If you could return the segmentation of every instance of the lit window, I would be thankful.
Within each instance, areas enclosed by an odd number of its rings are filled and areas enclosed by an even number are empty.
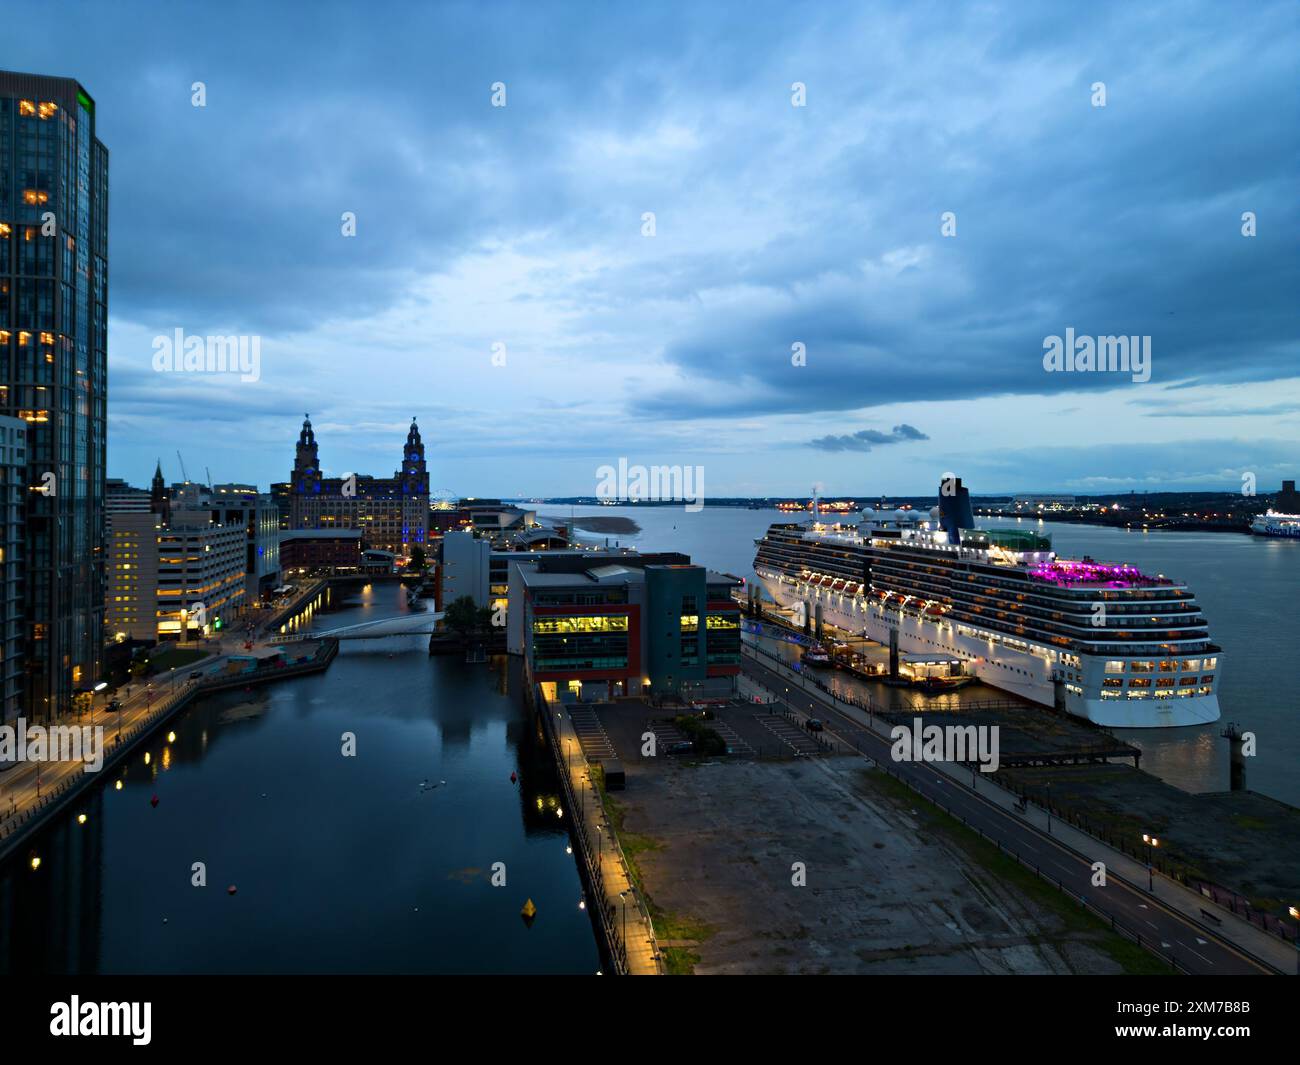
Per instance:
[[[1124,670],[1124,662],[1120,661],[1107,661],[1105,667],[1105,673],[1122,673]]]
[[[10,224],[6,223],[0,223],[0,237],[8,238],[12,232],[12,228]]]
[[[19,101],[19,114],[22,116],[34,116],[36,113],[36,105],[34,101],[24,99]]]
[[[30,205],[46,204],[49,198],[48,193],[43,190],[26,189],[23,194],[24,202]]]
[[[44,101],[39,104],[37,109],[41,119],[47,120],[53,116],[58,110],[58,106],[54,102],[48,101]]]

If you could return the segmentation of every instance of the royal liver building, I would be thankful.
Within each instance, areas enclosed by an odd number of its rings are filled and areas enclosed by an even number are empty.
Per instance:
[[[308,416],[299,435],[289,490],[289,525],[291,529],[314,529],[361,530],[363,548],[389,551],[404,557],[415,547],[426,548],[429,513],[430,484],[425,459],[425,451],[416,421],[413,417],[403,451],[401,466],[390,479],[357,474],[346,478],[322,478],[316,438]]]

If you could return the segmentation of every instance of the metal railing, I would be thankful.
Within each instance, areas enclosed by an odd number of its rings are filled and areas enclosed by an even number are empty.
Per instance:
[[[552,707],[538,686],[536,690],[536,701],[545,722],[555,765],[571,815],[569,819],[596,905],[596,911],[608,952],[619,975],[627,975],[630,970],[624,933],[625,911],[621,914],[606,886],[601,863],[604,848],[608,845],[621,867],[637,912],[637,919],[643,924],[657,972],[663,973],[662,954],[658,946],[647,904],[631,873],[631,867],[606,814],[602,794],[592,777],[579,737],[567,712]],[[592,794],[593,810],[601,840],[593,847],[587,824],[585,796],[579,796],[575,791],[566,744],[571,744],[582,758]]]

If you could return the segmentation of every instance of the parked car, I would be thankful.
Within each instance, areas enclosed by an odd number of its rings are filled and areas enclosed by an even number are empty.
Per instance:
[[[202,679],[203,675],[203,671],[194,671],[190,673],[189,678],[192,681],[196,681]]]
[[[117,698],[113,698],[108,704],[107,709],[112,712],[119,712],[122,708],[122,704],[121,700]]]
[[[806,727],[809,731],[816,732],[821,732],[824,728],[823,722],[819,719],[811,718],[806,721]]]

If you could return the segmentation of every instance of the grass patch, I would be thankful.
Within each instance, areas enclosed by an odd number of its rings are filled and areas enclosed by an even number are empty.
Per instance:
[[[592,777],[612,830],[622,849],[627,864],[629,877],[646,904],[657,940],[673,942],[684,941],[703,942],[716,933],[716,929],[686,915],[666,910],[657,904],[646,888],[638,858],[645,853],[663,848],[662,842],[651,836],[627,831],[624,826],[626,807],[605,791],[603,772],[593,765]],[[670,975],[693,975],[695,966],[701,958],[689,946],[661,946],[666,972]]]
[[[661,950],[665,965],[665,970],[668,975],[694,975],[694,967],[700,960],[700,956],[696,953],[685,948],[677,947],[671,947]]]
[[[910,789],[907,785],[878,769],[863,770],[865,785],[883,796],[917,811],[927,832],[937,834],[960,849],[984,872],[1015,889],[1036,907],[1057,917],[1064,925],[1066,936],[1083,940],[1100,949],[1129,975],[1169,975],[1172,970],[1168,963],[1115,931],[1091,909],[1085,908],[959,820]]]

